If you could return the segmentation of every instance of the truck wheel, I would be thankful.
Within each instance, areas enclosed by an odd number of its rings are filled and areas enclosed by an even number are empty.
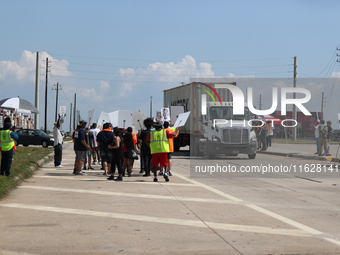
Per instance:
[[[256,153],[254,154],[248,154],[248,158],[251,159],[255,159],[256,155]]]
[[[208,159],[212,159],[213,158],[213,154],[211,154],[210,143],[208,139],[206,141],[206,156]]]

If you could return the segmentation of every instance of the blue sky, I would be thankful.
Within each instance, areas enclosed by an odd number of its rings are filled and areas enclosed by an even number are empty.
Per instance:
[[[7,89],[1,91],[1,98],[19,96],[34,103],[35,52],[40,51],[40,127],[44,122],[45,57],[51,61],[48,85],[48,128],[52,127],[54,121],[55,103],[55,91],[51,91],[54,84],[58,82],[63,85],[59,95],[59,105],[66,105],[68,113],[75,93],[77,93],[77,105],[82,117],[86,119],[89,110],[95,109],[95,118],[98,118],[101,111],[129,110],[133,111],[140,110],[148,115],[150,95],[154,97],[154,112],[162,106],[163,90],[188,82],[193,77],[244,77],[267,78],[291,78],[293,74],[293,57],[298,56],[298,78],[321,78],[338,77],[340,63],[336,63],[336,48],[340,45],[339,22],[340,1],[175,1],[7,1],[1,0],[0,5],[0,86]],[[309,111],[320,110],[322,90],[328,98],[325,109],[326,118],[335,121],[339,105],[336,95],[339,84],[324,84],[312,98],[316,108]],[[65,127],[69,128],[69,120],[66,116]],[[255,91],[254,97],[258,97],[261,91]]]

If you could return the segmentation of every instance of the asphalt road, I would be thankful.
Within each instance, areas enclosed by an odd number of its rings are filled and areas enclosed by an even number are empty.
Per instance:
[[[213,160],[191,158],[188,152],[184,151],[173,157],[173,175],[167,184],[161,176],[158,183],[154,183],[151,178],[142,177],[139,173],[139,162],[136,161],[132,177],[125,177],[123,182],[107,181],[98,165],[85,176],[76,176],[72,174],[74,159],[72,149],[69,144],[64,150],[63,161],[64,168],[60,170],[53,167],[52,162],[45,165],[37,171],[34,177],[22,183],[21,186],[0,202],[0,254],[249,254],[340,254],[340,218],[339,177],[335,170],[330,173],[328,162],[324,162],[258,154],[255,160],[248,160],[246,156],[228,157],[219,157]],[[263,171],[258,173],[240,172],[231,173],[223,172],[216,172],[217,165],[239,171],[243,168],[255,166],[260,167]],[[215,166],[215,173],[195,173],[196,166]],[[290,167],[290,172],[274,172],[275,168],[281,165]],[[273,167],[273,173],[263,172],[264,166]],[[301,164],[303,172],[291,171],[295,167],[298,171]]]

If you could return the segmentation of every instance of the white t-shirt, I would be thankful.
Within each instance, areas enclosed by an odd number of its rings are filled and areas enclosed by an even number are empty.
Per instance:
[[[319,128],[318,130],[319,125],[318,125],[316,126],[315,127],[315,138],[319,138]]]
[[[58,128],[56,127],[55,126],[53,130],[54,146],[55,146],[59,144],[63,144],[63,138]]]
[[[97,128],[93,128],[95,129],[90,129],[89,133],[90,131],[93,135],[94,141],[94,145],[92,142],[92,148],[97,147],[97,143],[96,139],[98,134],[101,130]]]

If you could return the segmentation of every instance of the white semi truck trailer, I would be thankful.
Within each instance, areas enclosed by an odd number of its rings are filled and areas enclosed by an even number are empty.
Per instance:
[[[219,87],[223,87],[222,83],[211,83],[191,82],[191,83],[173,88],[164,91],[164,107],[179,106],[183,106],[185,112],[190,111],[190,115],[186,125],[180,128],[180,132],[178,137],[174,139],[174,143],[175,151],[178,151],[180,147],[190,145],[190,149],[191,155],[199,155],[203,153],[209,158],[219,155],[236,156],[239,154],[247,154],[250,159],[254,159],[256,155],[257,144],[256,139],[256,135],[249,125],[251,125],[249,108],[245,105],[244,115],[234,115],[233,110],[232,95],[229,90]],[[236,83],[227,83],[229,84],[236,85]]]

